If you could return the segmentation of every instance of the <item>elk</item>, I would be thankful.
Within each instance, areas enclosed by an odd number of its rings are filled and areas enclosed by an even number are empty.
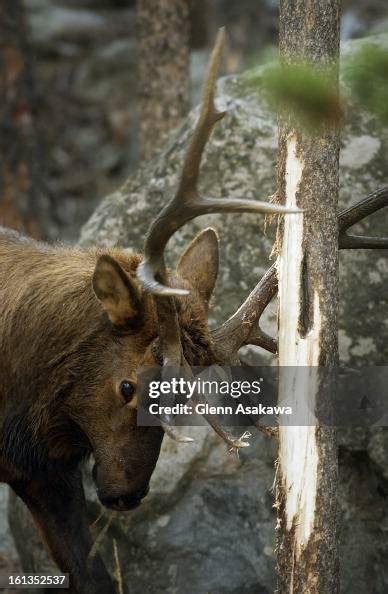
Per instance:
[[[93,474],[99,499],[104,506],[119,511],[134,509],[146,495],[150,479],[158,458],[164,433],[179,441],[189,441],[170,426],[140,427],[136,421],[137,394],[136,390],[137,370],[142,366],[157,363],[164,367],[236,362],[241,345],[256,344],[276,353],[276,341],[262,332],[259,326],[260,316],[276,292],[276,275],[274,266],[267,272],[237,312],[218,329],[210,331],[207,320],[209,302],[216,280],[218,265],[218,238],[213,230],[205,230],[192,241],[181,256],[175,271],[166,270],[163,253],[169,239],[183,224],[201,214],[220,212],[244,212],[294,216],[302,216],[299,210],[257,201],[200,197],[197,188],[202,153],[215,123],[225,115],[215,110],[214,89],[224,36],[220,31],[211,57],[200,116],[187,150],[177,193],[152,223],[145,242],[144,257],[121,249],[83,249],[52,246],[32,240],[6,229],[0,231],[0,267],[2,275],[0,306],[1,333],[0,394],[1,411],[0,476],[26,504],[42,532],[49,550],[61,570],[70,574],[71,591],[80,594],[113,594],[115,587],[99,555],[91,556],[92,542],[88,527],[81,472],[82,462],[92,454],[94,458]],[[342,231],[388,202],[386,189],[383,198],[374,196],[342,215]],[[230,435],[212,415],[206,420],[231,448],[245,447],[246,442]],[[344,232],[340,237],[341,247],[359,247]]]
[[[215,360],[207,320],[208,305],[217,275],[218,243],[212,229],[199,234],[184,251],[174,272],[163,272],[163,279],[172,285],[185,287],[185,293],[175,299],[155,297],[152,292],[144,289],[136,276],[143,257],[121,249],[78,249],[40,243],[3,227],[0,231],[0,268],[1,272],[0,305],[1,334],[0,343],[0,478],[24,501],[42,532],[50,553],[61,570],[69,573],[72,591],[81,594],[113,594],[115,588],[100,558],[90,555],[92,544],[87,522],[85,500],[81,477],[81,463],[92,454],[94,458],[93,475],[100,503],[112,510],[124,511],[135,508],[147,494],[151,476],[158,458],[165,429],[172,434],[168,427],[139,427],[136,421],[136,369],[154,359],[160,346],[164,363],[175,358],[169,332],[176,332],[187,363],[205,365]],[[188,150],[177,195],[184,195],[183,211],[191,218],[203,212],[289,213],[285,207],[247,200],[207,199],[199,207],[189,204],[199,171],[200,158],[213,124],[222,115],[208,109],[213,106],[213,90],[222,43],[220,37],[211,61],[201,117]],[[151,251],[163,253],[163,238],[154,233],[161,226],[173,231],[181,214],[173,212],[162,213],[152,227],[147,240],[145,266]],[[167,328],[162,319],[166,310],[173,312],[176,325]]]

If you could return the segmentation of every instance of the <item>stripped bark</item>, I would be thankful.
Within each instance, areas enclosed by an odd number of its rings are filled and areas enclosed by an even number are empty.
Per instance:
[[[316,424],[316,412],[330,405],[332,385],[324,381],[322,372],[316,373],[316,366],[336,366],[338,356],[337,334],[338,272],[338,229],[337,218],[339,135],[337,130],[321,128],[313,132],[304,131],[291,116],[283,113],[280,120],[278,192],[280,200],[288,206],[297,206],[305,210],[303,217],[285,217],[278,230],[279,328],[279,365],[295,367],[294,371],[286,373],[287,383],[280,380],[279,399],[285,400],[298,410],[307,408],[312,412],[303,414],[303,427],[279,427],[279,450],[277,480],[278,529],[277,534],[278,593],[334,594],[338,589],[336,515],[337,511],[337,454],[334,428]],[[280,49],[282,62],[287,64],[304,58],[338,78],[339,28],[339,0],[312,1],[282,0],[280,4]],[[297,367],[311,368],[311,374],[296,373]]]
[[[165,141],[169,132],[180,125],[187,114],[190,104],[189,55],[189,0],[137,0],[137,29],[139,45],[139,93],[141,114],[140,119],[140,158],[147,159],[153,156],[157,148],[161,147]]]

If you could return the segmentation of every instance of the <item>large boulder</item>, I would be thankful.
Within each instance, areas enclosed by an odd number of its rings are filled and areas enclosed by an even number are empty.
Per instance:
[[[251,448],[237,459],[227,454],[224,446],[210,430],[191,428],[197,440],[193,445],[179,445],[166,439],[152,482],[150,495],[139,509],[116,517],[101,545],[101,552],[112,567],[112,539],[116,539],[124,582],[133,594],[142,592],[180,594],[252,594],[272,592],[275,584],[274,530],[275,524],[272,488],[276,445],[261,435],[255,435]],[[369,591],[381,594],[388,591],[387,553],[388,435],[382,429],[348,429],[339,430],[340,452],[340,517],[342,593],[362,594]],[[221,80],[218,87],[219,102],[228,109],[227,115],[217,128],[207,148],[201,173],[200,189],[207,195],[267,199],[275,190],[277,138],[276,117],[265,108],[260,85],[262,71],[258,69]],[[185,149],[198,114],[196,109],[152,162],[146,164],[117,191],[104,200],[83,230],[80,243],[84,246],[93,244],[130,246],[140,251],[149,222],[166,202],[176,187]],[[388,260],[383,251],[364,252],[341,253],[341,296],[340,333],[342,362],[351,365],[384,364],[388,354],[388,316],[387,312]],[[180,251],[199,229],[210,224],[218,229],[221,240],[221,266],[218,285],[211,313],[211,323],[218,323],[234,310],[268,266],[273,238],[273,230],[264,231],[262,218],[250,215],[204,216],[182,229],[170,243],[168,251],[171,262],[176,261]],[[352,108],[348,112],[342,138],[341,179],[341,208],[353,203],[374,189],[387,183],[388,130],[370,115]],[[25,571],[31,569],[31,559],[25,548],[27,522],[19,502],[13,500],[11,507],[12,528]],[[388,209],[360,225],[363,231],[378,234],[388,233]],[[101,513],[93,488],[86,479],[91,521]],[[265,327],[273,333],[276,320],[276,303],[266,311]],[[267,354],[258,351],[250,354],[260,361],[268,361]],[[380,37],[375,42],[388,43],[387,37]],[[353,51],[357,44],[353,41],[346,51]]]

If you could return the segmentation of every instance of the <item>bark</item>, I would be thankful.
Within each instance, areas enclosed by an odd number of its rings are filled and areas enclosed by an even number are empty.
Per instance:
[[[137,24],[139,48],[139,89],[141,110],[140,123],[140,158],[149,159],[164,142],[170,130],[180,125],[188,111],[190,102],[189,65],[189,9],[188,0],[137,0]]]
[[[280,200],[289,205],[296,205],[304,209],[304,214],[287,216],[278,229],[279,325],[279,366],[293,366],[281,375],[279,399],[290,401],[296,411],[308,407],[311,412],[309,418],[303,415],[303,427],[280,427],[277,484],[278,527],[277,534],[278,593],[332,594],[338,591],[337,532],[337,458],[335,429],[316,423],[317,410],[329,410],[332,387],[322,368],[336,365],[338,356],[337,333],[338,273],[337,219],[339,135],[337,130],[321,128],[313,132],[301,129],[295,121],[284,113],[280,118],[278,190]],[[302,58],[313,62],[317,68],[328,68],[338,80],[339,24],[339,0],[318,1],[282,0],[280,4],[280,52],[283,63],[287,64]],[[311,367],[308,375],[300,371]],[[317,373],[317,366],[323,366]]]
[[[41,209],[44,199],[42,188],[42,161],[40,157],[42,148],[38,136],[35,119],[37,100],[35,91],[29,50],[26,38],[26,30],[23,11],[20,0],[5,0],[0,3],[0,190],[0,224],[18,229],[36,236],[42,236],[42,230],[40,222]]]
[[[190,22],[190,38],[189,47],[194,50],[197,49],[202,49],[208,45],[208,36],[209,14],[208,0],[189,0],[189,8],[190,12],[189,16]]]

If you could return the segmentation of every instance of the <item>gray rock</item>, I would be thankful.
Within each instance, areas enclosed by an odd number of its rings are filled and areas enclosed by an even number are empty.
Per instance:
[[[146,503],[132,513],[118,515],[100,548],[110,567],[112,563],[112,538],[117,540],[124,583],[131,585],[131,593],[206,594],[248,594],[272,592],[274,588],[274,536],[275,516],[271,488],[274,477],[275,444],[260,435],[255,436],[250,451],[242,453],[240,462],[226,454],[225,447],[209,430],[192,428],[196,444],[179,446],[166,439]],[[376,429],[346,429],[339,430],[340,452],[340,519],[342,575],[342,592],[347,594],[382,593],[388,591],[387,559],[388,495],[388,432]],[[265,108],[260,87],[261,70],[253,70],[242,75],[221,80],[218,89],[219,100],[227,107],[228,114],[216,130],[206,151],[201,176],[201,190],[208,195],[267,199],[275,190],[277,130],[275,117]],[[165,148],[119,190],[105,199],[82,231],[81,244],[121,245],[141,249],[148,224],[175,189],[186,145],[198,113],[194,111],[180,130],[173,134]],[[342,362],[352,365],[384,364],[388,356],[387,319],[388,261],[385,252],[349,252],[341,254],[341,298],[340,329]],[[183,246],[200,228],[212,224],[220,233],[222,258],[218,287],[211,313],[212,323],[218,323],[233,311],[268,266],[274,230],[263,231],[263,219],[249,215],[204,217],[186,226],[169,244],[169,260],[174,262]],[[387,181],[388,132],[371,116],[350,108],[344,130],[341,169],[341,207],[353,203]],[[32,561],[23,552],[26,524],[17,510],[21,503],[12,502],[13,530],[25,571]],[[387,211],[372,217],[360,226],[364,232],[387,233],[388,215]],[[90,480],[86,479],[91,519],[101,513]],[[276,310],[274,305],[266,311],[265,327],[274,332]],[[256,353],[256,359],[269,361],[265,353]]]
[[[8,528],[7,521],[8,492],[6,485],[0,483],[0,559],[2,555],[11,554],[15,552],[13,540]]]
[[[133,10],[108,10],[102,11],[77,8],[71,8],[38,2],[29,6],[31,10],[29,21],[32,40],[37,43],[49,45],[51,43],[65,40],[73,42],[75,41],[85,43],[96,38],[100,40],[113,32],[117,36],[126,36],[134,31],[134,15]]]

